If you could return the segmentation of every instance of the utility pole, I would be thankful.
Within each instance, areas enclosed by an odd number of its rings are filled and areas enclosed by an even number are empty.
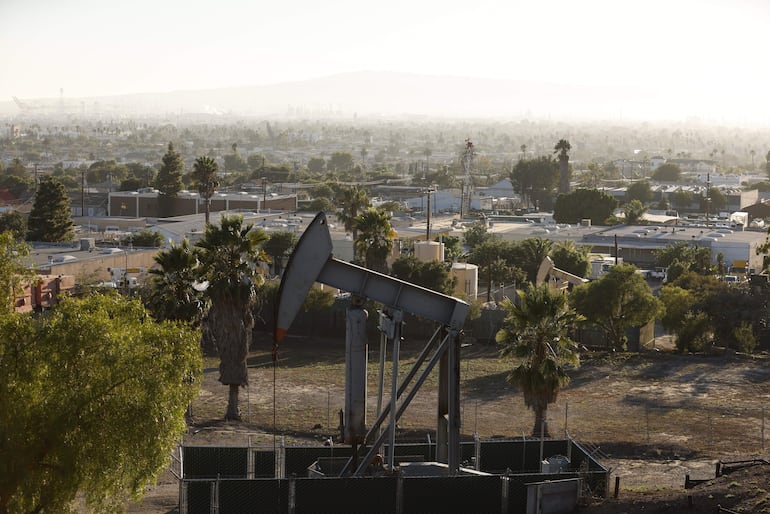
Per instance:
[[[709,228],[709,208],[711,199],[710,198],[710,173],[707,174],[706,191],[705,203],[706,223],[706,227]]]
[[[465,201],[465,197],[467,194],[467,206],[466,213],[470,213],[470,208],[472,192],[472,181],[471,172],[474,155],[474,146],[470,138],[465,140],[465,149],[463,153],[463,159],[462,163],[464,168],[465,173],[463,181],[461,204],[461,215],[463,210],[463,205]]]
[[[431,193],[435,190],[431,187],[423,191],[427,193],[427,222],[426,237],[426,241],[430,241],[431,239]]]

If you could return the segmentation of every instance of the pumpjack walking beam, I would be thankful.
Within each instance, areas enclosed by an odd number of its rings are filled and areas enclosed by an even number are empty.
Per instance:
[[[363,298],[368,298],[381,303],[391,310],[411,313],[439,323],[445,327],[447,338],[445,349],[441,352],[439,402],[437,417],[437,443],[442,443],[436,454],[447,463],[451,474],[456,474],[459,468],[460,453],[459,448],[460,409],[459,388],[459,335],[468,312],[469,305],[461,300],[352,264],[333,258],[332,244],[325,215],[320,212],[309,225],[300,239],[286,267],[280,288],[274,338],[277,344],[284,338],[313,283],[319,282]],[[402,404],[398,411],[402,412],[406,405]]]

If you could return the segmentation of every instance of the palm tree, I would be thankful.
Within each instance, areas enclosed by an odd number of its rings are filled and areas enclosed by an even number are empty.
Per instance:
[[[196,285],[198,261],[195,250],[187,239],[183,239],[179,245],[172,244],[170,248],[160,252],[154,256],[154,261],[158,264],[159,268],[151,268],[147,271],[153,276],[147,295],[146,302],[148,309],[158,321],[179,321],[194,327],[199,327],[208,306],[202,287]],[[192,404],[188,404],[186,418],[189,423],[193,422]]]
[[[271,258],[275,275],[281,276],[283,269],[283,259],[291,253],[298,242],[298,238],[293,232],[287,231],[279,231],[271,234],[263,247],[264,252]]]
[[[515,358],[516,365],[507,377],[508,382],[518,387],[522,392],[526,406],[536,414],[532,435],[550,437],[546,418],[547,406],[556,401],[559,390],[569,382],[566,366],[579,366],[579,357],[575,345],[568,336],[570,329],[582,318],[568,307],[566,296],[544,284],[540,286],[529,285],[527,289],[518,291],[520,306],[506,300],[502,306],[508,311],[503,326],[496,336],[496,341],[502,346],[501,356]]]
[[[195,327],[200,324],[206,305],[204,294],[196,285],[198,262],[195,250],[187,239],[183,239],[179,245],[172,245],[169,249],[162,251],[155,255],[154,260],[159,267],[147,270],[153,276],[147,299],[148,307],[158,321],[171,320],[182,321]]]
[[[352,232],[353,241],[357,241],[357,234],[356,219],[361,212],[371,206],[370,201],[364,189],[353,186],[351,187],[342,189],[340,196],[337,198],[340,209],[338,216],[346,231]],[[356,248],[354,243],[354,260],[356,256]]]
[[[263,281],[262,276],[257,271],[259,264],[265,260],[260,246],[267,240],[266,234],[251,224],[244,225],[242,216],[222,216],[220,226],[207,225],[205,235],[196,245],[200,253],[200,278],[209,282],[207,293],[211,303],[206,323],[220,356],[219,381],[229,387],[229,397],[225,420],[239,420],[238,395],[239,387],[248,385],[246,358],[251,341],[254,322],[252,310],[256,300],[256,291]]]
[[[524,240],[514,246],[515,263],[523,269],[527,274],[527,278],[530,282],[534,283],[536,279],[538,269],[545,257],[549,256],[553,246],[553,241],[539,237],[532,237]]]
[[[569,193],[569,183],[570,179],[569,174],[569,152],[571,149],[570,143],[564,139],[560,139],[554,148],[554,153],[558,153],[558,157],[560,169],[560,176],[559,193],[564,194]]]
[[[208,227],[210,216],[210,200],[219,185],[217,178],[218,165],[211,157],[203,156],[196,159],[193,166],[193,171],[191,177],[193,181],[197,184],[198,191],[205,202],[205,223]]]
[[[370,208],[358,216],[355,221],[355,228],[358,236],[354,239],[354,246],[357,255],[363,256],[366,267],[382,273],[388,273],[387,259],[393,249],[393,239],[396,235],[390,224],[390,215],[381,210]]]

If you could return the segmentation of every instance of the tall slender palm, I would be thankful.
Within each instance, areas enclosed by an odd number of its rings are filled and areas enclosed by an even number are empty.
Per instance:
[[[210,200],[213,195],[219,186],[217,178],[218,164],[211,158],[207,156],[203,156],[196,159],[193,166],[193,170],[191,177],[196,184],[199,193],[205,202],[205,224],[209,226],[210,212]]]
[[[357,231],[357,237],[354,241],[356,253],[364,258],[365,266],[373,270],[384,273],[388,272],[387,259],[393,249],[393,239],[396,235],[390,224],[390,215],[378,209],[370,208],[358,216],[355,221],[355,227]]]
[[[370,206],[370,201],[364,189],[353,186],[342,190],[340,195],[337,198],[340,209],[338,216],[346,231],[352,232],[353,241],[357,241],[357,234],[356,219],[358,215]],[[354,260],[356,256],[356,248],[354,243]]]
[[[569,184],[570,180],[569,173],[569,152],[571,149],[570,143],[564,139],[560,139],[554,148],[554,153],[558,153],[560,172],[559,193],[564,194],[569,193]]]
[[[206,323],[220,356],[219,381],[230,388],[225,420],[239,420],[238,395],[239,387],[248,385],[246,358],[251,341],[254,320],[252,310],[256,300],[256,290],[262,283],[262,277],[257,271],[258,264],[264,260],[261,246],[267,239],[265,233],[249,224],[244,225],[242,216],[222,216],[220,226],[207,225],[205,235],[196,245],[200,252],[200,277],[209,282],[207,293],[211,303]]]
[[[496,335],[496,340],[501,346],[501,356],[514,357],[516,365],[506,379],[521,390],[525,405],[535,413],[533,436],[549,436],[546,415],[548,405],[556,401],[559,390],[569,382],[566,366],[579,366],[579,358],[575,345],[568,336],[570,329],[582,318],[567,306],[566,296],[545,284],[537,287],[530,284],[524,291],[519,291],[520,306],[506,300],[503,305],[507,312],[503,327]]]

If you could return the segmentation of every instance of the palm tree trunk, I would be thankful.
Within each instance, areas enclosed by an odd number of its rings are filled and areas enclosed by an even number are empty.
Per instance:
[[[532,436],[536,438],[540,438],[541,436],[545,438],[550,438],[546,417],[546,411],[547,407],[534,407],[535,416],[535,420],[533,428]]]
[[[229,387],[228,404],[226,413],[225,418],[226,421],[240,421],[241,419],[240,412],[238,404],[239,400],[239,384],[230,384]]]

